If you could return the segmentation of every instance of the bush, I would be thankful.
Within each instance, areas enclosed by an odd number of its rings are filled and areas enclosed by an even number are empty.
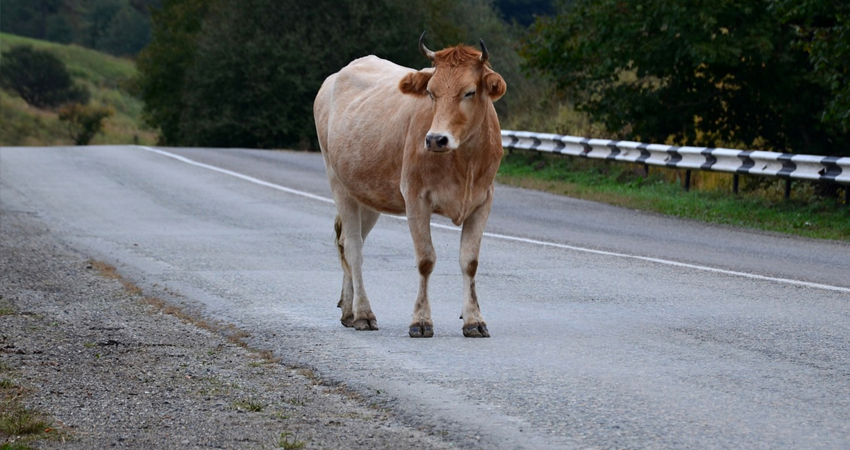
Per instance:
[[[29,104],[38,108],[49,108],[58,106],[64,103],[72,102],[84,104],[89,102],[90,94],[86,88],[74,84],[66,65],[57,57],[48,51],[37,50],[29,46],[17,46],[2,54],[2,64],[0,64],[0,87],[15,92]]]
[[[88,145],[91,140],[94,136],[102,131],[104,119],[113,115],[113,111],[109,108],[82,105],[76,103],[72,103],[62,107],[59,112],[59,120],[66,124],[70,136],[76,145]]]

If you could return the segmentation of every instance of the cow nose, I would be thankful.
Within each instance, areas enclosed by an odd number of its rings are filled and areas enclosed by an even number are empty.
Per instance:
[[[426,148],[433,150],[437,150],[444,149],[448,146],[449,141],[448,137],[442,134],[434,134],[430,133],[426,135]]]

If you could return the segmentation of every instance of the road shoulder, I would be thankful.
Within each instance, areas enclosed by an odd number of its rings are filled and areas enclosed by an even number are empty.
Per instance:
[[[0,413],[9,416],[16,407],[43,414],[46,423],[36,432],[18,435],[0,431],[0,444],[15,443],[41,448],[95,448],[113,446],[124,448],[449,448],[448,444],[438,437],[402,424],[391,412],[374,407],[339,387],[329,386],[309,370],[282,366],[272,353],[251,348],[244,343],[245,333],[225,324],[209,324],[146,294],[127,282],[109,266],[90,259],[59,242],[34,213],[2,209],[0,227],[0,392],[3,403]]]

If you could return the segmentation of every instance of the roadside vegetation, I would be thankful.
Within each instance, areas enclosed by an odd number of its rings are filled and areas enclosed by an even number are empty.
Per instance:
[[[67,102],[63,100],[55,103],[32,105],[12,89],[4,87],[0,92],[0,145],[6,146],[71,145],[82,143],[81,136],[88,135],[88,144],[152,144],[156,142],[156,132],[143,126],[140,118],[143,105],[141,101],[129,94],[126,86],[137,71],[132,61],[74,45],[59,44],[2,33],[0,37],[0,49],[5,60],[13,49],[27,48],[52,55],[63,64],[76,86],[86,91],[90,95],[82,101],[76,97]],[[72,120],[60,121],[63,106],[80,105],[66,109],[66,115]],[[97,131],[97,125],[89,120],[91,114],[103,116],[97,122],[102,127]]]
[[[49,416],[40,410],[28,407],[23,403],[30,391],[16,383],[14,376],[14,371],[0,360],[0,450],[27,450],[34,448],[29,445],[43,439],[61,438],[61,433],[53,427],[53,423]],[[12,315],[17,313],[12,306],[0,298],[0,302],[4,302],[3,315]],[[0,342],[6,339],[0,336]]]
[[[497,178],[500,183],[620,206],[713,223],[784,233],[813,238],[839,240],[850,242],[850,207],[841,204],[839,200],[816,195],[817,183],[794,182],[790,200],[784,199],[784,180],[742,176],[739,195],[732,194],[732,174],[694,172],[691,191],[685,192],[680,184],[685,172],[652,167],[647,175],[642,165],[575,158],[529,152],[515,151],[505,156]]]

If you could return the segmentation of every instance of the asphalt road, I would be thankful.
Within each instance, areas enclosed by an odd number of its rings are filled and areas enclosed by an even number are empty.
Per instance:
[[[432,339],[409,339],[406,335],[418,278],[406,223],[383,217],[365,246],[365,283],[381,330],[360,333],[340,326],[337,302],[342,278],[333,243],[334,211],[319,154],[241,150],[163,149],[168,155],[137,147],[92,147],[84,148],[0,148],[0,202],[9,210],[38,214],[64,242],[112,264],[144,289],[253,331],[253,344],[274,350],[286,361],[314,367],[322,376],[348,385],[376,404],[393,408],[407,423],[439,432],[459,447],[508,448],[850,448],[850,246],[697,223],[500,186],[482,249],[477,287],[492,339],[464,339],[460,331],[461,277],[457,261],[459,233],[447,226],[433,229],[438,258],[430,289],[436,336]]]

